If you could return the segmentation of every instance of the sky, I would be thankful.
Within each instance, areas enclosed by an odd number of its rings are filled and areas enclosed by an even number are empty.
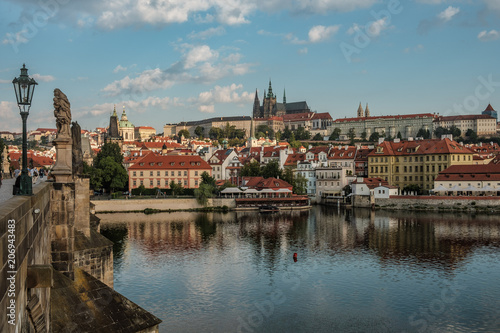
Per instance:
[[[372,116],[420,113],[438,113],[442,115],[478,114],[490,104],[500,111],[500,0],[388,0],[113,0],[1,0],[0,5],[0,131],[20,132],[22,125],[11,82],[25,62],[30,74],[37,82],[27,129],[55,128],[52,101],[54,88],[59,88],[69,97],[73,120],[88,130],[108,126],[114,104],[120,116],[124,106],[129,120],[136,126],[153,126],[160,134],[164,124],[226,116],[251,116],[256,89],[261,101],[270,79],[278,101],[282,102],[284,90],[288,102],[306,101],[313,111],[330,113],[333,118],[355,117],[359,105],[368,103]]]

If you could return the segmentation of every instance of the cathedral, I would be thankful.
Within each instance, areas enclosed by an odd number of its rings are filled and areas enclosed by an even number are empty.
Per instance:
[[[271,81],[269,81],[269,87],[267,93],[264,89],[264,96],[263,101],[261,106],[260,101],[256,90],[253,109],[253,118],[268,118],[276,116],[278,117],[282,117],[286,114],[306,113],[311,111],[305,101],[288,103],[286,101],[286,95],[284,90],[283,97],[283,103],[278,103],[276,95],[273,93]]]

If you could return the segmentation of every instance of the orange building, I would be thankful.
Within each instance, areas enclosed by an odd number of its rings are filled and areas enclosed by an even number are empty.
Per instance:
[[[212,170],[209,164],[203,160],[200,156],[194,155],[158,155],[150,153],[141,159],[128,168],[129,184],[129,191],[142,185],[146,188],[156,188],[164,189],[169,188],[169,183],[172,181],[186,188],[198,188],[201,181],[201,175],[204,171],[211,175]]]

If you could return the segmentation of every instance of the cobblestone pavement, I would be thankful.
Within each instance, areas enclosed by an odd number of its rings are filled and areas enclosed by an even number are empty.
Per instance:
[[[6,201],[12,197],[13,186],[15,182],[15,178],[11,178],[13,179],[4,179],[2,180],[2,184],[0,188],[0,202]],[[33,185],[33,187],[42,182],[46,181],[48,179],[45,177],[42,179],[38,178],[37,182]]]

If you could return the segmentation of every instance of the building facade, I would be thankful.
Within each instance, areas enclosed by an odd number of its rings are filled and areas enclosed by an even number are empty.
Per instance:
[[[394,140],[395,142],[384,141],[379,145],[368,156],[368,176],[372,178],[380,178],[386,181],[392,186],[396,186],[402,189],[407,186],[412,185],[418,185],[424,192],[428,192],[434,188],[434,181],[440,172],[453,165],[472,165],[474,152],[452,140],[446,138],[442,140],[435,139],[429,140],[405,141]]]
[[[489,136],[496,135],[497,122],[496,118],[486,114],[480,115],[471,115],[449,116],[441,116],[437,117],[434,121],[434,128],[442,127],[446,129],[450,129],[453,126],[457,128],[461,131],[461,136],[465,137],[468,130],[472,130],[479,136]]]
[[[142,185],[146,188],[153,188],[166,189],[170,188],[169,184],[172,181],[186,188],[198,188],[201,181],[201,175],[204,171],[212,175],[212,169],[209,164],[196,155],[158,155],[150,153],[136,162],[128,168],[129,184],[129,191]]]

